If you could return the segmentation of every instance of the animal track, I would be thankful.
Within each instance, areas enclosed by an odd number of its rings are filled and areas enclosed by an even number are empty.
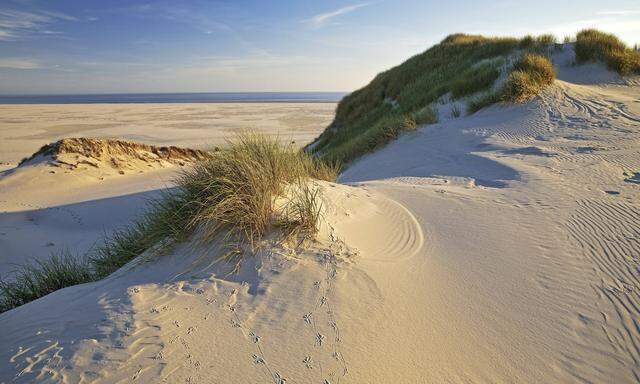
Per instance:
[[[275,380],[276,384],[286,384],[286,379],[281,376],[277,371],[273,376]]]
[[[338,261],[331,250],[326,250],[320,254],[319,261],[324,266],[325,272],[325,278],[321,281],[315,281],[312,288],[319,291],[315,304],[313,309],[301,316],[306,325],[310,325],[313,332],[314,342],[314,347],[320,349],[315,359],[312,355],[307,355],[301,360],[307,369],[312,369],[314,365],[319,367],[319,380],[324,383],[339,382],[347,373],[347,364],[339,350],[340,336],[338,323],[335,318],[329,295],[332,289],[332,282],[337,278],[338,272],[335,266]],[[329,354],[323,356],[323,351],[328,345],[330,349]],[[326,334],[333,334],[333,336],[328,338]],[[317,360],[317,364],[312,364],[313,360]],[[323,310],[319,311],[321,307]]]
[[[306,356],[303,360],[302,362],[304,363],[306,368],[309,369],[313,369],[312,363],[312,359],[311,356]]]

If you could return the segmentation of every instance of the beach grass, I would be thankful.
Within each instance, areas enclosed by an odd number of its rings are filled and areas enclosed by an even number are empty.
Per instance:
[[[62,288],[93,281],[94,277],[89,264],[86,260],[79,260],[71,254],[67,249],[60,253],[52,256],[47,260],[34,260],[17,268],[11,281],[0,281],[0,312],[3,312],[39,298]]]
[[[628,46],[614,35],[606,33],[593,29],[587,29],[579,32],[576,37],[575,49],[576,59],[577,63],[582,63],[590,61],[597,61],[604,62],[608,68],[617,72],[622,75],[640,74],[640,52]]]
[[[273,200],[283,194],[285,186],[314,178],[335,181],[337,174],[334,169],[322,163],[308,154],[289,146],[283,146],[276,141],[256,134],[247,134],[241,136],[224,151],[218,152],[214,158],[199,163],[181,175],[178,184],[187,195],[188,228],[193,230],[197,228],[201,230],[203,240],[210,241],[223,230],[229,238],[239,241],[246,241],[252,244],[263,236],[269,228],[274,214]]]
[[[498,78],[500,75],[500,63],[494,62],[488,62],[468,69],[452,82],[451,87],[451,96],[456,99],[473,94],[480,91],[488,89]]]
[[[501,88],[496,90],[491,90],[483,93],[473,98],[467,102],[467,114],[472,114],[482,109],[499,102],[503,99],[503,93]]]
[[[451,118],[457,118],[461,116],[461,111],[458,105],[454,103],[451,109]]]
[[[314,185],[306,182],[302,182],[293,185],[276,223],[283,231],[287,239],[295,239],[299,238],[303,240],[313,236],[318,232],[320,219],[322,212],[322,200],[320,194],[320,189]]]
[[[555,71],[551,62],[546,56],[531,53],[525,55],[516,62],[513,72],[510,73],[504,86],[503,95],[504,100],[515,102],[524,102],[529,100],[536,96],[546,87],[552,84],[555,79]]]
[[[299,236],[310,237],[317,231],[321,204],[319,189],[307,185],[311,179],[335,181],[339,170],[336,165],[329,164],[289,145],[283,145],[276,139],[252,133],[245,133],[230,141],[227,147],[213,153],[210,158],[196,162],[194,166],[181,172],[176,181],[176,186],[164,192],[161,197],[150,202],[147,211],[128,226],[104,237],[100,244],[83,257],[73,257],[67,253],[51,256],[47,261],[37,261],[19,268],[11,280],[0,281],[0,311],[5,311],[43,296],[61,288],[104,278],[147,251],[152,251],[158,254],[169,249],[175,244],[186,240],[197,231],[200,242],[209,242],[222,237],[226,246],[234,253],[254,246],[270,229],[282,229],[284,237]],[[282,197],[289,199],[282,212],[276,210],[275,200]],[[286,192],[292,189],[293,193],[286,197]]]

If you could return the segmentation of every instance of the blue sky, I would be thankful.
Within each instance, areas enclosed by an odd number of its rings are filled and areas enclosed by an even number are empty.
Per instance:
[[[629,44],[640,43],[640,4],[639,0],[533,1],[430,1],[408,0],[336,1],[332,0],[250,1],[146,1],[80,0],[76,1],[0,0],[0,94],[65,93],[178,92],[255,91],[349,91],[366,84],[375,74],[396,64],[436,43],[450,33],[459,32],[517,36],[550,32],[562,37],[583,28],[592,27],[615,33]]]

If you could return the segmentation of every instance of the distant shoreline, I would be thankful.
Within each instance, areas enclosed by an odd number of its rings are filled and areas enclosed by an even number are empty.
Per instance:
[[[215,93],[164,93],[100,94],[52,95],[0,95],[0,104],[119,104],[142,103],[336,103],[347,93],[341,92],[221,92]]]

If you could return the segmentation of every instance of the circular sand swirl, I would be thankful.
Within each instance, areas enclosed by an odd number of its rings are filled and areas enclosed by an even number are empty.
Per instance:
[[[383,196],[367,197],[355,195],[357,200],[364,199],[358,209],[353,210],[347,220],[341,220],[334,225],[339,238],[343,239],[350,248],[358,253],[363,261],[390,262],[395,262],[408,259],[416,255],[424,243],[424,236],[421,226],[413,214],[400,203]]]

